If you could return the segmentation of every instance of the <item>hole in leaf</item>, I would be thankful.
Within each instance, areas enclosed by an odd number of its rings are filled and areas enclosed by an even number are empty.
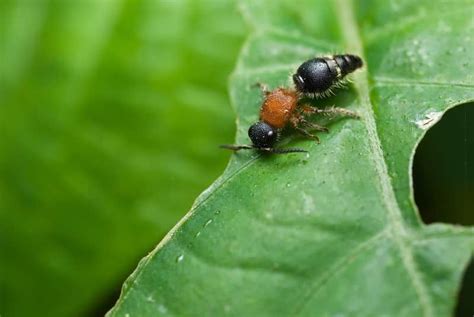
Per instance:
[[[413,166],[413,176],[415,200],[420,212],[421,217],[425,223],[441,222],[465,225],[474,225],[474,107],[474,103],[469,103],[454,108],[448,111],[439,122],[430,129],[420,143],[415,154]]]
[[[472,316],[474,312],[474,302],[472,299],[474,295],[474,262],[472,258],[464,274],[460,291],[458,295],[458,301],[457,306],[455,312],[455,316],[459,317],[468,316]]]

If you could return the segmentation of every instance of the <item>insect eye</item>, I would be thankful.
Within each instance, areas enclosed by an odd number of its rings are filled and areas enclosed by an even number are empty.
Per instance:
[[[293,77],[293,81],[296,87],[299,91],[304,91],[305,89],[305,84],[304,80],[300,75],[296,74],[294,74]]]
[[[256,147],[265,148],[270,148],[274,145],[278,138],[278,131],[274,128],[266,123],[261,121],[259,121],[251,126],[249,129],[248,134],[252,142]]]

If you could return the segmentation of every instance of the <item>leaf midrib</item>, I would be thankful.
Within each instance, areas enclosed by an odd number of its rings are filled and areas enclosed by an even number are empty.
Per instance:
[[[370,100],[368,74],[366,65],[363,70],[354,75],[354,85],[364,114],[362,120],[367,128],[368,138],[371,154],[379,179],[382,198],[387,210],[392,233],[391,236],[399,249],[402,262],[410,277],[415,291],[418,297],[423,314],[423,316],[429,317],[434,315],[429,295],[427,290],[416,267],[411,248],[407,242],[411,232],[404,227],[404,222],[401,210],[397,202],[383,153],[381,142],[378,135],[373,106]],[[366,60],[360,35],[359,26],[356,20],[352,0],[335,0],[335,10],[338,22],[348,51],[358,55],[364,60]]]

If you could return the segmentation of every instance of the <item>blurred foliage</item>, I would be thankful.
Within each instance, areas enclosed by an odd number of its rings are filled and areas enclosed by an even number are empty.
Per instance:
[[[233,116],[226,93],[227,79],[246,31],[232,1],[82,0],[78,1],[2,0],[0,6],[0,311],[3,316],[73,316],[90,315],[134,267],[138,259],[151,249],[189,208],[194,198],[224,169],[229,153],[217,149],[217,144],[231,141],[234,131]]]

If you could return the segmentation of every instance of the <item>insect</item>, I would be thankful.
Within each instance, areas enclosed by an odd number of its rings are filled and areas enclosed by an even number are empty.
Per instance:
[[[319,144],[319,138],[310,132],[315,130],[319,131],[328,132],[327,128],[314,123],[307,120],[307,117],[314,114],[339,115],[358,117],[356,113],[346,109],[333,107],[325,109],[321,109],[307,105],[299,105],[299,94],[297,90],[285,88],[279,88],[269,91],[266,86],[258,83],[264,95],[264,99],[260,111],[259,121],[250,126],[248,133],[249,137],[252,142],[252,145],[223,145],[220,147],[236,151],[244,149],[256,149],[265,152],[280,154],[300,152],[308,152],[299,148],[277,148],[275,146],[279,139],[282,131],[285,127],[290,126],[301,134],[318,142]]]
[[[309,97],[325,97],[332,94],[332,88],[342,86],[344,77],[350,73],[363,66],[363,60],[358,56],[350,54],[344,54],[342,55],[335,55],[327,57],[317,57],[306,61],[300,65],[296,72],[292,77],[297,91]]]

